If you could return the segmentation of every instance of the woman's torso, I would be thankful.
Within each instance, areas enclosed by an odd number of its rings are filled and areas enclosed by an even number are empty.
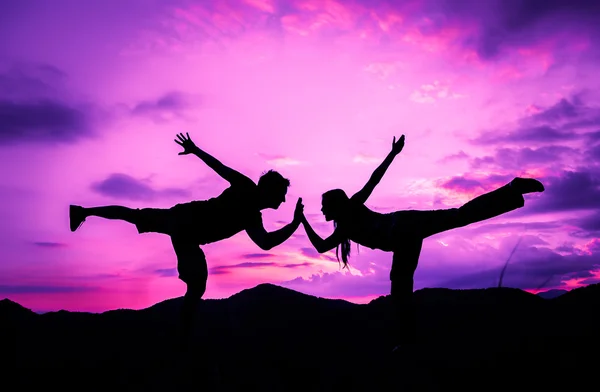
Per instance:
[[[393,247],[393,240],[392,236],[394,223],[394,214],[390,213],[384,214],[373,211],[362,205],[353,205],[350,209],[348,219],[344,221],[341,227],[350,240],[360,245],[373,249],[377,249],[385,251],[391,251]]]

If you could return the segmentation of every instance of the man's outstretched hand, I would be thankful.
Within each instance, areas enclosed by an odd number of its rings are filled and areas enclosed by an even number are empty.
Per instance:
[[[180,133],[174,141],[178,144],[184,148],[184,151],[179,153],[178,155],[186,155],[194,152],[197,147],[194,143],[189,136],[189,134],[183,135],[183,133]]]
[[[302,222],[303,218],[304,218],[304,214],[303,212],[304,206],[302,203],[302,198],[298,198],[294,213],[294,218],[292,219],[296,222]]]
[[[396,155],[400,153],[402,150],[404,146],[405,140],[405,135],[403,135],[396,141],[395,135],[394,137],[392,145],[392,153]]]

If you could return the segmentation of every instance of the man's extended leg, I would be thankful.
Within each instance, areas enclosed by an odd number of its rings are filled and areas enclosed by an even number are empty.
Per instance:
[[[166,234],[171,234],[174,218],[172,209],[150,208],[134,209],[118,205],[85,208],[80,206],[70,205],[70,226],[72,231],[75,231],[85,220],[88,216],[95,216],[107,219],[125,221],[135,225],[139,233],[147,233],[152,232]]]
[[[187,289],[181,310],[181,340],[182,348],[186,348],[191,338],[195,320],[198,305],[206,290],[206,284],[208,272],[205,255],[198,245],[191,241],[176,237],[172,237],[172,244],[177,256],[177,267],[180,279],[187,284]]]
[[[87,208],[75,205],[70,205],[69,211],[70,221],[70,228],[72,232],[78,229],[88,216],[95,216],[107,219],[118,220],[122,220],[134,224],[136,223],[136,218],[139,210],[117,205],[97,207]]]

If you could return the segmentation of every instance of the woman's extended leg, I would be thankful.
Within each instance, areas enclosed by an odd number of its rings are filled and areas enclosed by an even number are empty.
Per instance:
[[[469,201],[459,208],[455,208],[442,210],[420,211],[420,213],[418,225],[421,237],[425,238],[438,233],[489,219],[520,208],[524,206],[524,201],[523,194],[533,192],[540,192],[544,191],[543,185],[538,181],[534,179],[519,178],[517,177],[507,184],[497,189],[479,196]]]
[[[173,247],[177,256],[177,269],[179,273],[179,278],[188,285],[181,310],[181,340],[182,348],[186,348],[190,340],[196,316],[197,307],[206,290],[206,284],[208,276],[208,270],[205,255],[197,244],[184,238],[172,237],[172,241]]]

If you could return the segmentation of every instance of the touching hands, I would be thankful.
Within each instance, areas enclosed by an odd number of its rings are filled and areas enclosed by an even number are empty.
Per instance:
[[[403,135],[396,141],[395,135],[394,137],[392,145],[392,148],[391,152],[395,155],[399,154],[402,150],[404,146],[405,140],[405,135]]]
[[[302,198],[298,198],[294,212],[294,216],[293,220],[298,223],[302,222],[304,218],[304,211],[303,213],[304,206],[302,203]]]
[[[194,152],[197,147],[191,139],[188,133],[187,132],[185,137],[181,132],[174,141],[178,144],[184,148],[184,151],[179,153],[178,155],[186,155]]]

